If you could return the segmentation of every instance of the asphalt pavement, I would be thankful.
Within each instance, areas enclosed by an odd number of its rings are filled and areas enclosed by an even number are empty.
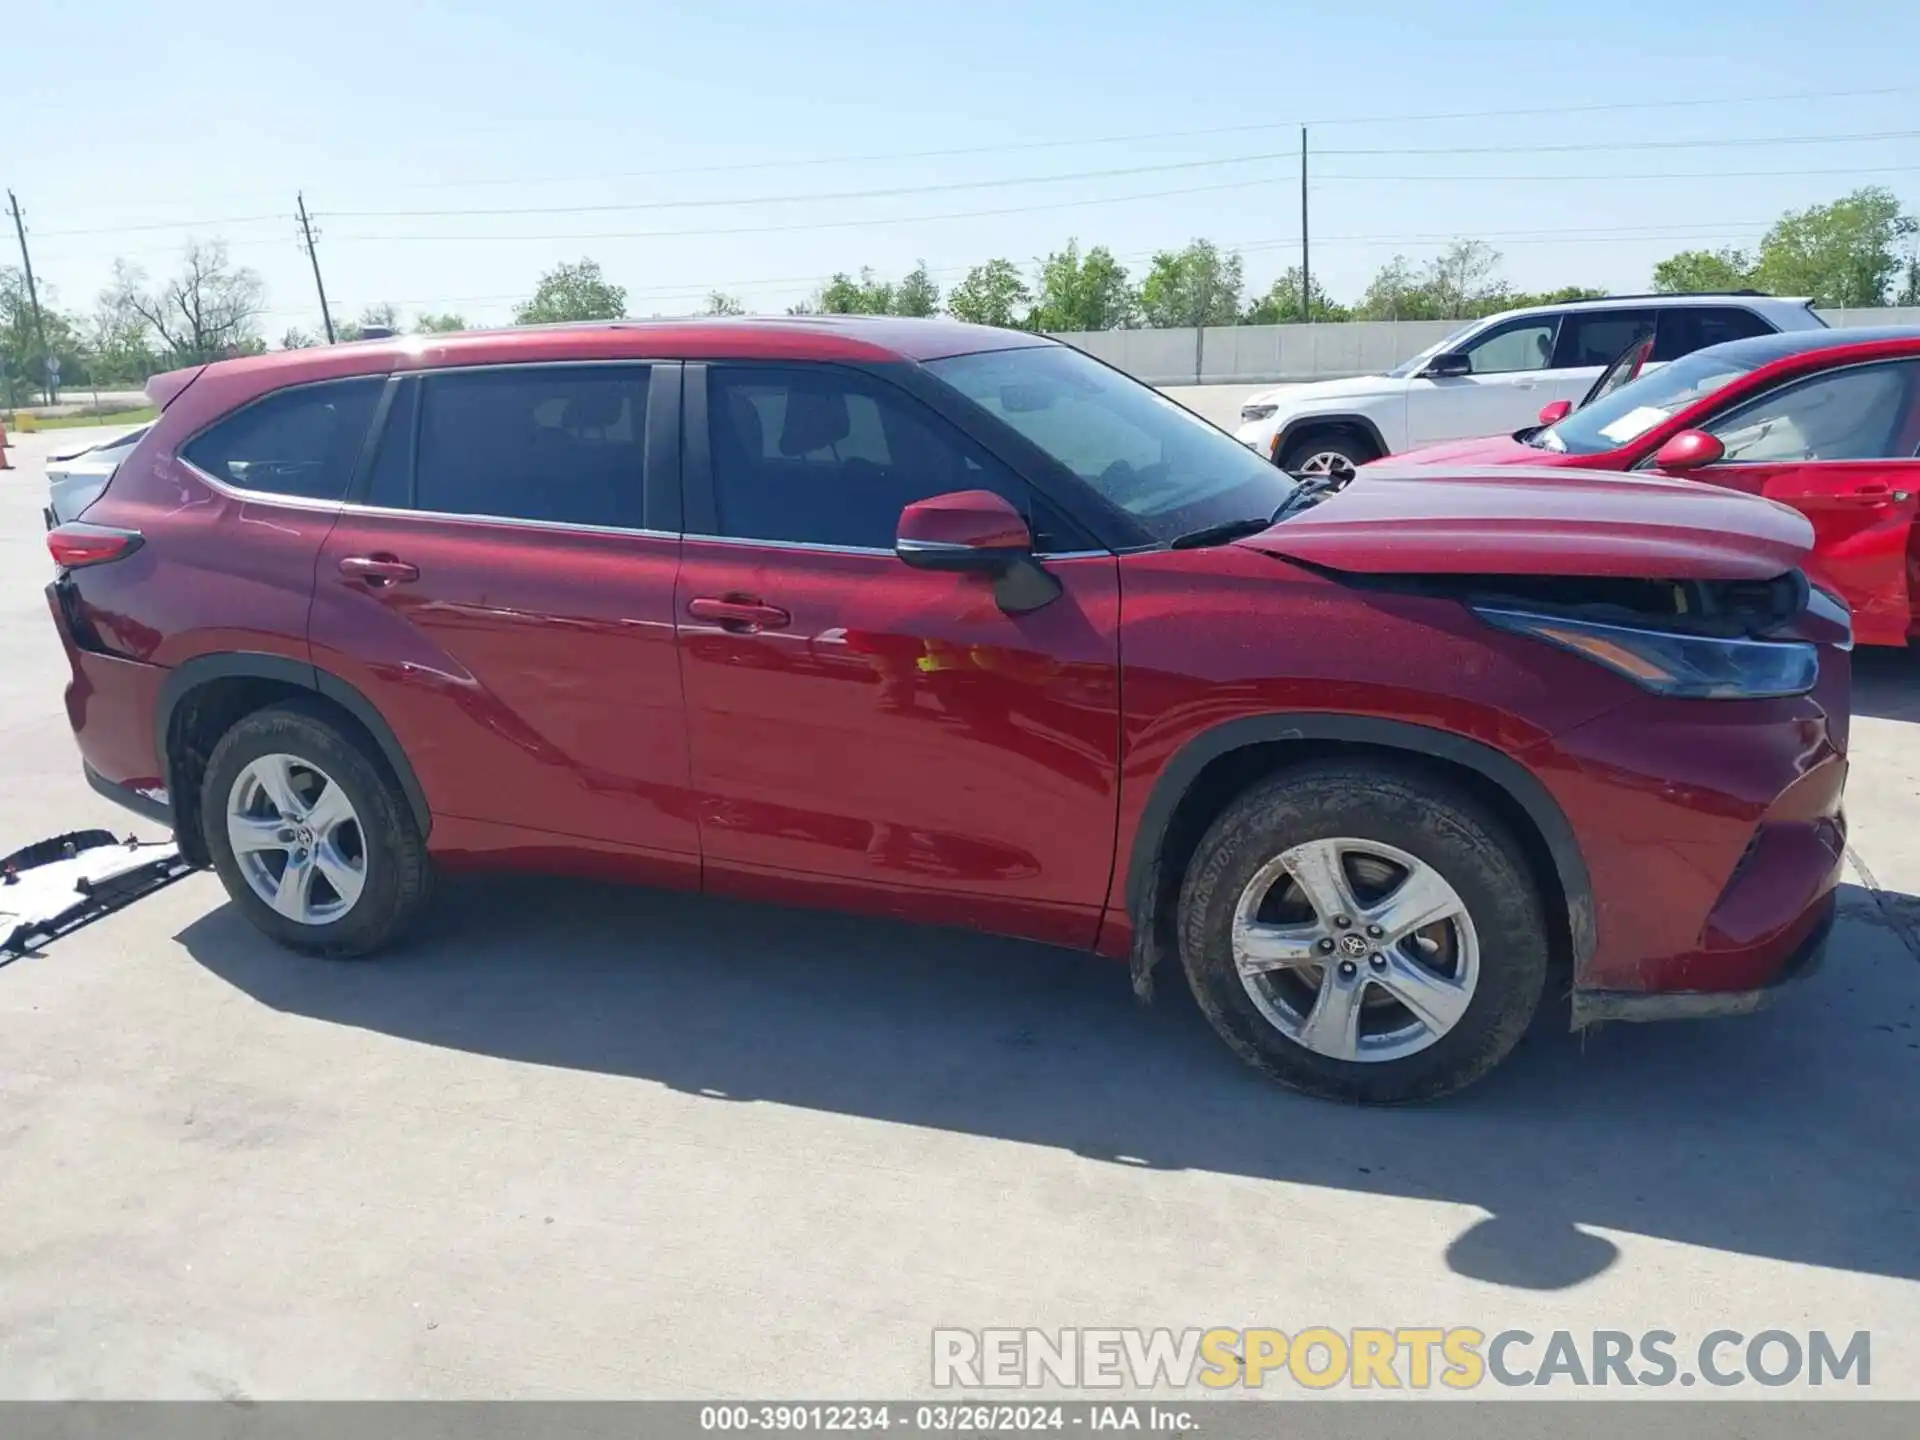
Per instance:
[[[202,874],[0,969],[0,1397],[839,1397],[928,1394],[933,1326],[1413,1326],[1677,1332],[1684,1345],[1712,1330],[1873,1333],[1871,1395],[1920,1398],[1920,898],[1920,657],[1860,656],[1851,802],[1855,854],[1829,967],[1782,1008],[1747,1020],[1607,1029],[1582,1039],[1539,1026],[1502,1070],[1465,1095],[1420,1110],[1364,1111],[1294,1097],[1257,1078],[1217,1043],[1177,985],[1141,1009],[1119,965],[1033,945],[819,914],[533,879],[447,886],[413,944],[387,961],[332,965],[276,951]],[[44,607],[42,436],[19,436],[0,482],[0,849],[95,823],[152,834],[85,787],[61,702],[66,667]]]

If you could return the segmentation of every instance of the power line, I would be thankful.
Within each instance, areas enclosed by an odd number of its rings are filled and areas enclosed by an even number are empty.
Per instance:
[[[1268,175],[1243,177],[1228,182],[1111,196],[1058,200],[1035,204],[902,216],[852,217],[741,226],[667,230],[522,234],[468,233],[404,234],[376,233],[337,236],[340,242],[373,243],[535,243],[702,237],[783,233],[810,230],[891,226],[1041,212],[1244,189],[1296,173],[1290,169],[1278,177]],[[1393,175],[1315,174],[1315,183],[1515,183],[1536,184],[1699,179],[1858,175],[1920,171],[1920,165],[1782,170],[1535,175],[1443,174]]]
[[[1344,117],[1298,117],[1281,121],[1088,137],[1070,137],[979,146],[741,162],[718,165],[668,167],[626,171],[528,177],[488,177],[474,180],[427,182],[414,189],[453,189],[602,181],[610,179],[653,178],[691,174],[714,174],[954,158],[973,155],[1022,153],[1043,150],[1293,130],[1302,123],[1323,127],[1601,113],[1676,108],[1697,108],[1879,97],[1920,92],[1920,84],[1850,90],[1810,91],[1727,97],[1686,97],[1610,102],[1588,105]]]
[[[284,221],[287,217],[284,212],[277,214],[212,218],[130,224],[39,232],[45,238],[127,233],[127,232],[194,228]]]
[[[1292,150],[1051,174],[841,191],[790,192],[781,194],[582,205],[327,211],[331,218],[418,218],[588,214],[863,200],[1079,181],[1262,163],[1292,158]],[[1920,130],[1908,130],[1772,137],[1727,137],[1639,142],[1590,142],[1547,145],[1333,149],[1315,150],[1315,158],[1359,156],[1415,157],[1428,156],[1527,153],[1579,153],[1861,142],[1916,138]]]

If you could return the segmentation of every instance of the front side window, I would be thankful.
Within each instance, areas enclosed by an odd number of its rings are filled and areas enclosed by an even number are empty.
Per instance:
[[[926,362],[925,368],[968,400],[1008,426],[1162,542],[1222,522],[1270,514],[1298,487],[1296,481],[1238,441],[1155,391],[1069,347],[1044,345],[982,352]]]
[[[707,372],[710,456],[716,531],[722,537],[844,548],[891,550],[906,506],[935,495],[978,488],[995,492],[1031,517],[1031,497],[1025,483],[911,398],[848,370],[830,366],[752,367],[713,366]],[[1036,545],[1046,549],[1046,537],[1036,532]]]
[[[441,372],[424,377],[419,400],[417,452],[411,508],[445,514],[496,517],[560,524],[624,528],[641,528],[649,366],[624,364],[531,366]],[[386,451],[398,445],[398,428],[390,425],[375,463],[375,501],[391,502],[398,488]]]
[[[1654,333],[1656,312],[1649,310],[1608,310],[1570,313],[1562,325],[1555,360],[1556,368],[1602,367],[1610,364],[1628,349]]]
[[[1468,359],[1471,374],[1479,375],[1541,370],[1549,367],[1553,358],[1558,319],[1554,315],[1513,320],[1491,328],[1480,337],[1465,343],[1461,349]]]
[[[204,472],[229,485],[263,494],[331,501],[344,499],[386,377],[378,376],[299,386],[267,395],[202,432],[181,449],[182,457]]]
[[[1920,367],[1910,362],[1856,367],[1786,385],[1703,426],[1724,444],[1727,463],[1780,463],[1908,458],[1912,455],[1908,420],[1912,409],[1915,377]]]

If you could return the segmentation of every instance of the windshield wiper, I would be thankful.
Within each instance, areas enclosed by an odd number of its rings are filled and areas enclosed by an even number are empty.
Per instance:
[[[1169,549],[1197,548],[1222,543],[1260,533],[1285,520],[1311,503],[1315,503],[1341,488],[1353,477],[1349,474],[1337,476],[1319,476],[1299,481],[1295,490],[1267,517],[1249,517],[1221,522],[1180,535],[1170,542]]]
[[[1270,518],[1255,516],[1220,522],[1185,533],[1173,539],[1169,544],[1169,549],[1201,548],[1260,533],[1270,527],[1273,522]]]

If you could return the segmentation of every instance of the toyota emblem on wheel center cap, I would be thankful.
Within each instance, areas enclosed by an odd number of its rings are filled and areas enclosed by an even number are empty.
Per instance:
[[[1348,934],[1341,937],[1339,942],[1341,951],[1344,955],[1357,958],[1365,954],[1369,944],[1360,934]]]

